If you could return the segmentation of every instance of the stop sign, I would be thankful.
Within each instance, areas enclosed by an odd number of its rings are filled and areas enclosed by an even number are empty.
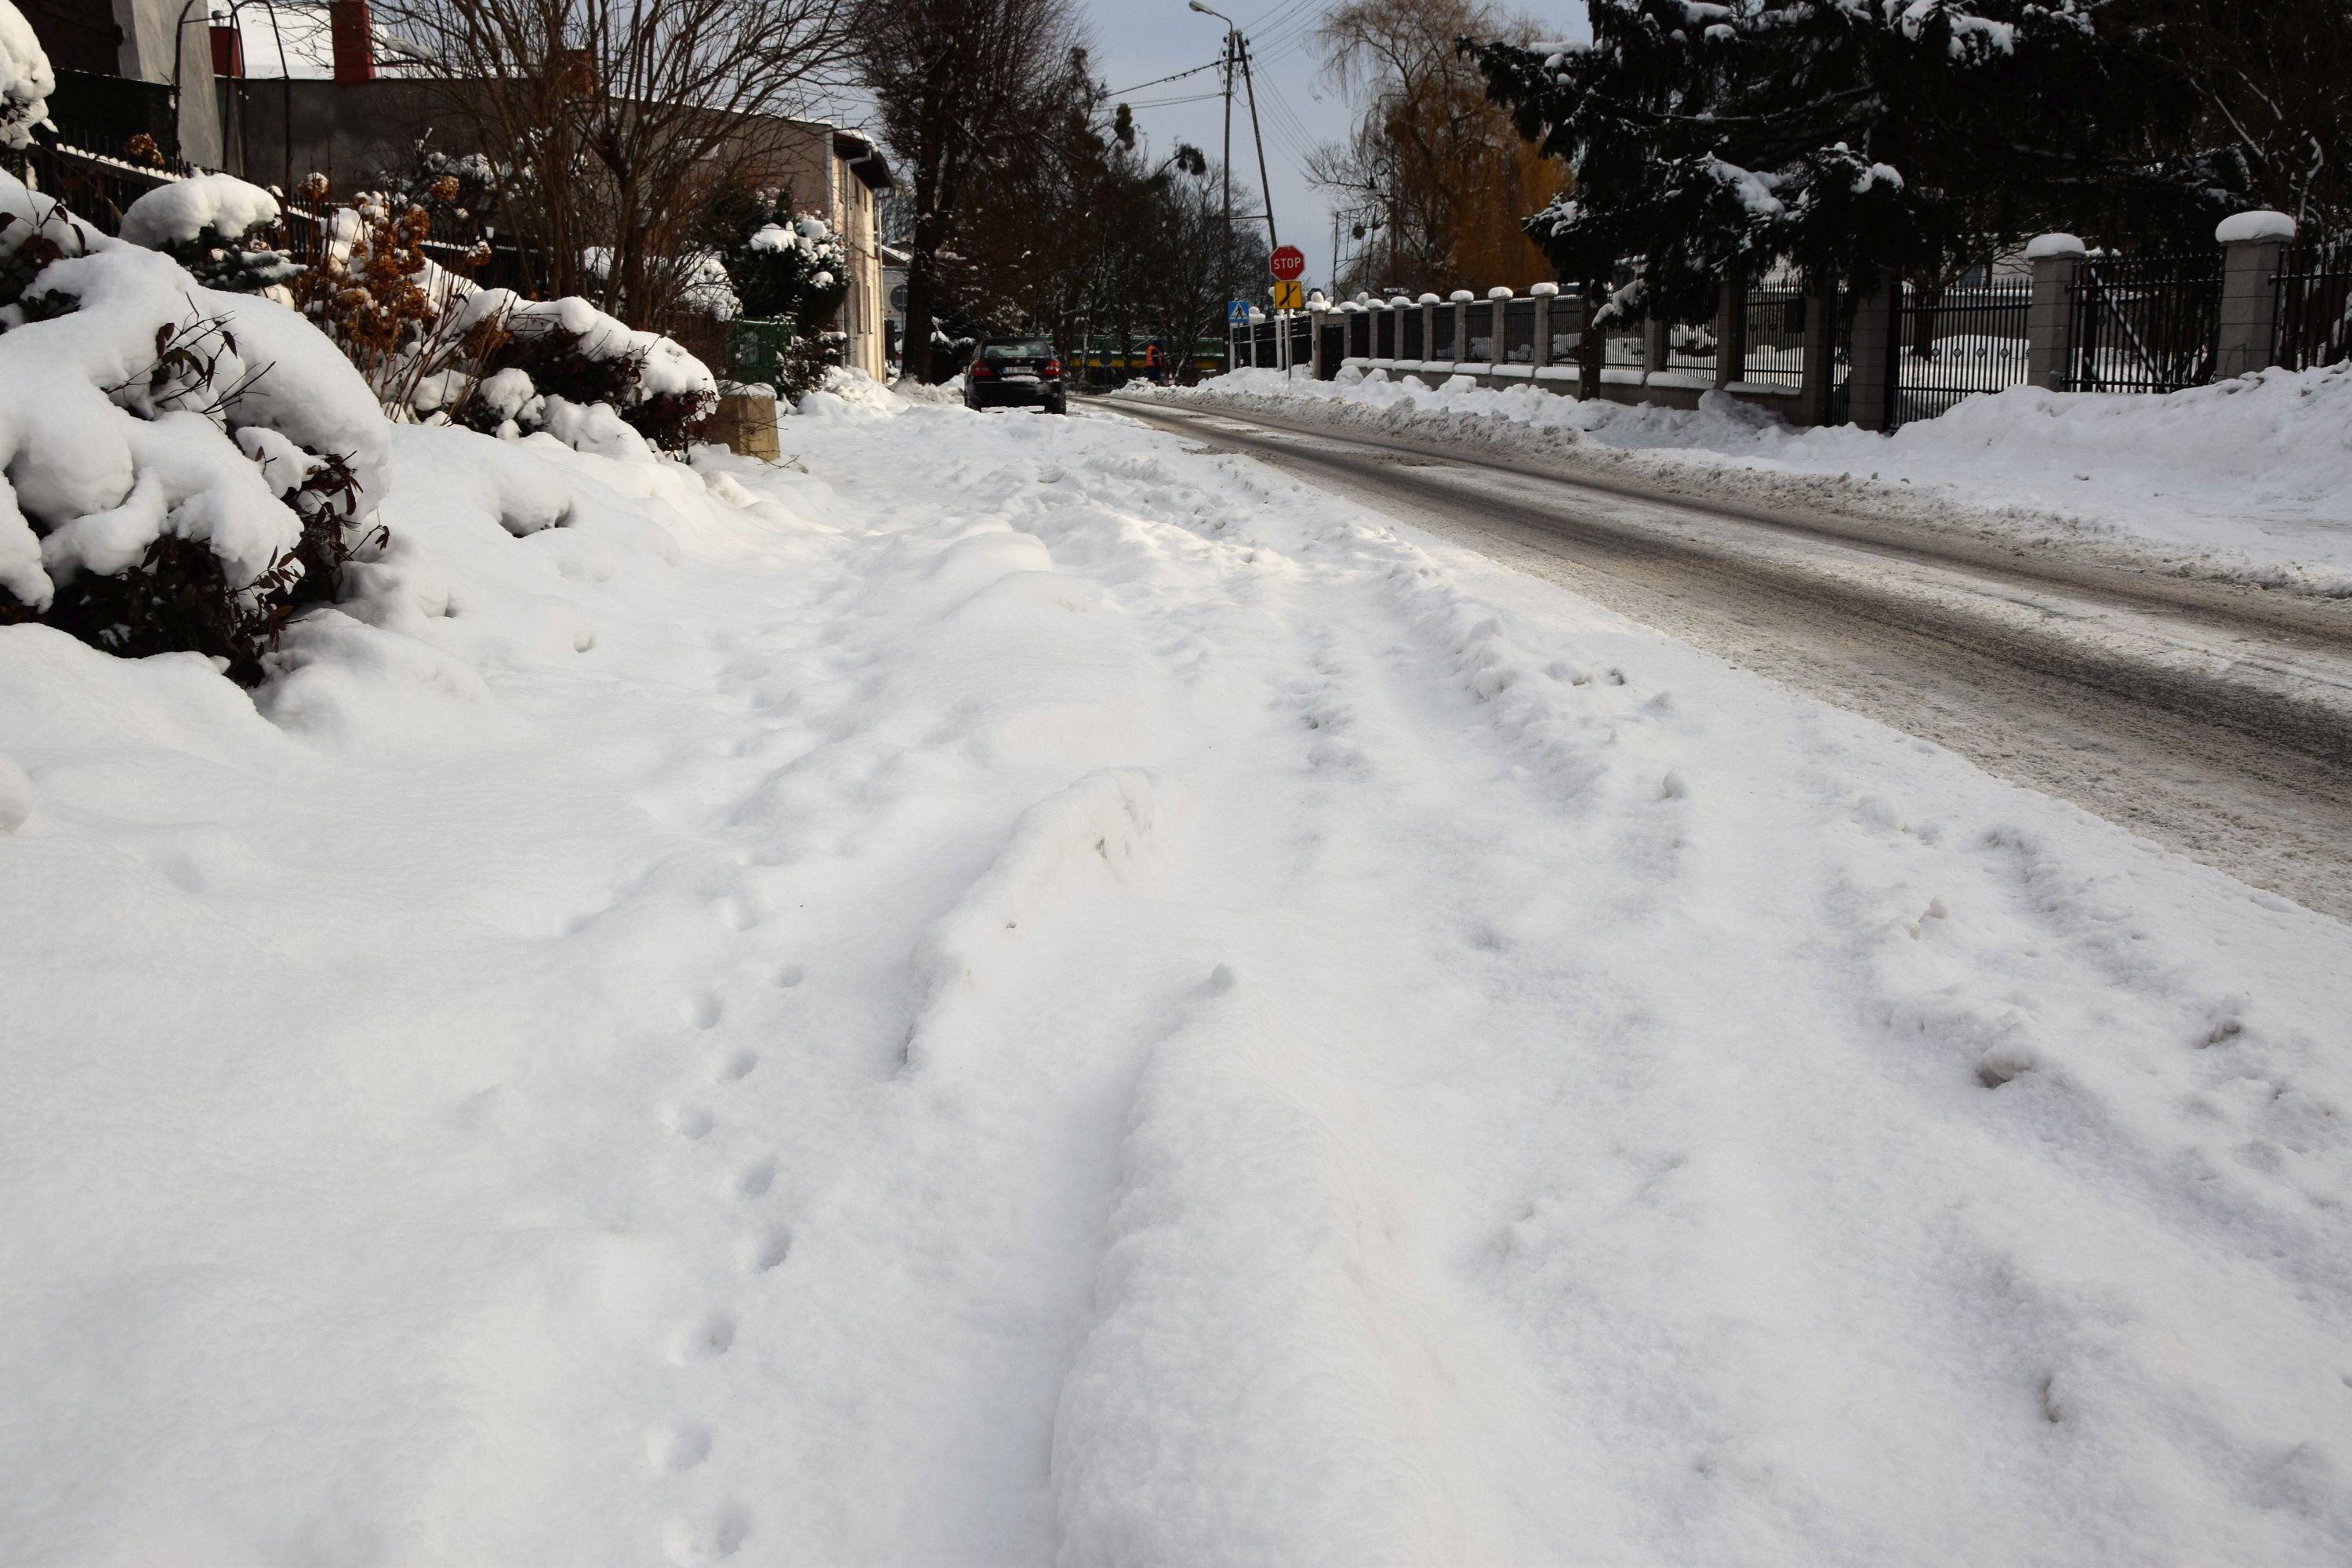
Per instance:
[[[1301,250],[1295,247],[1284,246],[1273,251],[1269,262],[1270,271],[1276,279],[1286,281],[1295,280],[1302,277],[1306,268],[1306,259]]]

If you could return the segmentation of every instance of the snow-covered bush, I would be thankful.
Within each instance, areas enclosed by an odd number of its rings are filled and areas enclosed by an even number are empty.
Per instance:
[[[251,293],[291,284],[304,269],[281,249],[282,216],[278,201],[268,192],[225,174],[205,174],[163,185],[139,196],[123,214],[120,236],[128,242],[171,256],[205,286],[225,291]]]
[[[0,211],[17,221],[0,228],[0,276],[20,277],[28,248],[41,263],[0,310],[0,622],[38,621],[129,657],[192,649],[214,658],[238,680],[257,682],[278,631],[297,608],[333,597],[347,562],[383,541],[373,518],[386,487],[390,434],[370,389],[342,355],[302,317],[271,300],[205,288],[172,258],[93,233],[10,176],[0,173]]]
[[[47,121],[47,99],[56,87],[54,71],[31,26],[10,0],[0,0],[0,149],[20,150],[28,144],[32,129]]]
[[[716,406],[716,379],[708,368],[667,336],[634,330],[578,297],[534,302],[504,289],[486,289],[431,260],[422,250],[431,222],[422,206],[375,191],[362,194],[336,214],[325,255],[303,283],[304,309],[353,360],[392,418],[459,424],[510,438],[543,430],[572,445],[614,457],[642,457],[648,447],[680,453],[692,444]]]
[[[821,385],[828,369],[840,363],[845,339],[828,327],[847,296],[849,272],[845,245],[828,222],[817,215],[794,212],[790,189],[754,192],[739,186],[723,190],[713,201],[709,224],[741,317],[793,322],[794,337],[777,366],[778,390],[789,400]]]

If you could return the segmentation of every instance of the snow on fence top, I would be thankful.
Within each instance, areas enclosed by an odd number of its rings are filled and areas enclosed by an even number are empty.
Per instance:
[[[2295,220],[2287,215],[2273,210],[2252,210],[2237,214],[2222,220],[2215,230],[2216,243],[2224,244],[2275,239],[2292,240],[2298,231]]]
[[[2086,256],[2089,250],[2083,240],[2072,234],[2053,233],[2040,236],[2030,241],[2025,250],[2025,258],[2029,261],[2040,259]]]

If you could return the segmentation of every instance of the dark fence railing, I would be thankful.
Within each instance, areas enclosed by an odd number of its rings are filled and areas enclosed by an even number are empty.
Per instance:
[[[1665,367],[1668,371],[1713,373],[1717,359],[1717,344],[1714,323],[1710,321],[1689,322],[1672,322],[1667,329]]]
[[[1457,342],[1457,311],[1454,304],[1449,302],[1436,307],[1433,315],[1430,350],[1427,358],[1445,363],[1458,360]]]
[[[1349,314],[1347,323],[1347,353],[1349,357],[1364,358],[1372,356],[1374,326],[1371,315],[1368,312],[1359,310]]]
[[[1474,301],[1465,308],[1466,321],[1465,332],[1465,342],[1458,357],[1461,362],[1488,363],[1495,363],[1495,307],[1493,301]]]
[[[1746,338],[1744,360],[1736,380],[1771,385],[1801,386],[1804,335],[1810,305],[1805,290],[1794,286],[1750,288],[1745,300]]]
[[[1512,300],[1499,306],[1503,320],[1500,362],[1516,364],[1533,364],[1535,357],[1536,307],[1533,298]]]
[[[2065,390],[2163,394],[2210,382],[2217,357],[2222,270],[2219,250],[2171,256],[2090,257],[2082,264],[2070,293],[2072,357],[2061,382]]]
[[[1425,311],[1418,305],[1399,310],[1402,342],[1397,357],[1405,360],[1419,361],[1425,358],[1423,348]]]
[[[1396,358],[1396,320],[1398,312],[1394,310],[1384,309],[1373,311],[1374,337],[1372,358],[1391,359]]]
[[[1886,427],[1941,415],[1970,394],[1998,392],[2024,383],[2028,375],[2031,278],[1996,279],[1971,287],[1926,290],[1905,283],[1894,322],[1893,400]]]
[[[1263,367],[1271,367],[1276,363],[1277,346],[1276,325],[1272,320],[1262,320],[1254,323],[1252,329],[1252,364]]]
[[[2306,369],[2339,363],[2352,357],[2352,235],[2337,235],[2300,244],[2290,250],[2276,280],[2276,335],[2273,355],[2273,363],[2293,369]]]
[[[70,145],[52,145],[36,141],[24,151],[32,182],[42,194],[60,202],[76,216],[109,236],[119,236],[122,214],[138,197],[176,180],[182,172]]]
[[[1285,318],[1289,341],[1288,363],[1294,366],[1306,366],[1311,363],[1314,351],[1314,328],[1311,317],[1304,313],[1295,313]]]

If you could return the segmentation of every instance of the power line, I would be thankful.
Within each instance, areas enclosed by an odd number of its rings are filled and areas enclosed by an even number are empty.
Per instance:
[[[1205,63],[1192,68],[1112,92],[1109,96],[1115,99],[1128,93],[1139,91],[1144,89],[1179,80],[1206,71],[1218,69],[1224,63],[1221,60]]]

